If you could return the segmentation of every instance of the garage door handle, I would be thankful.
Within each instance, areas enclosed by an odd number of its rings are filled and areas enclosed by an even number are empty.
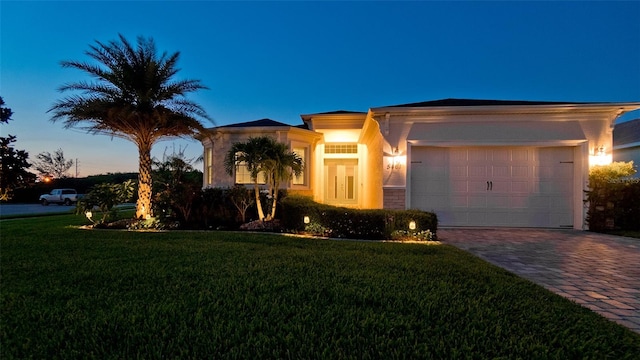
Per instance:
[[[493,184],[491,180],[489,183],[490,183],[490,191],[492,191]]]
[[[487,182],[487,190],[488,192],[490,187],[490,183],[488,180]]]

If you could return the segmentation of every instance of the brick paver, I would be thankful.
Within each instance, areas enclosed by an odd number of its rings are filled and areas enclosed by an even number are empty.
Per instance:
[[[531,281],[598,313],[609,319],[640,333],[640,239],[635,239],[576,230],[518,229],[445,229],[438,229],[438,237],[442,242],[451,244]]]

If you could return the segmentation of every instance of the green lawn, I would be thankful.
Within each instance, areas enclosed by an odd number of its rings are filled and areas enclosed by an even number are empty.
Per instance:
[[[640,352],[640,336],[546,290],[449,246],[316,240],[261,234],[214,232],[171,232],[167,233],[83,230],[69,226],[87,222],[82,216],[62,215],[37,218],[0,221],[1,249],[0,355],[2,359],[23,358],[328,358],[374,359],[409,358],[637,359]]]

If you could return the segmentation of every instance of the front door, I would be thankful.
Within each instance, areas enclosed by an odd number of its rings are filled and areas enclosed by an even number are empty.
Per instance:
[[[325,159],[325,197],[326,203],[334,205],[342,205],[357,204],[357,172],[358,159]]]

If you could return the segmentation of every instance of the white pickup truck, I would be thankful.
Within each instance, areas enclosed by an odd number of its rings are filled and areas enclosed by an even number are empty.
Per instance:
[[[48,194],[44,194],[40,196],[39,201],[44,207],[50,204],[50,203],[63,204],[68,206],[77,202],[83,195],[77,194],[76,189],[63,188],[65,189],[54,189]]]

